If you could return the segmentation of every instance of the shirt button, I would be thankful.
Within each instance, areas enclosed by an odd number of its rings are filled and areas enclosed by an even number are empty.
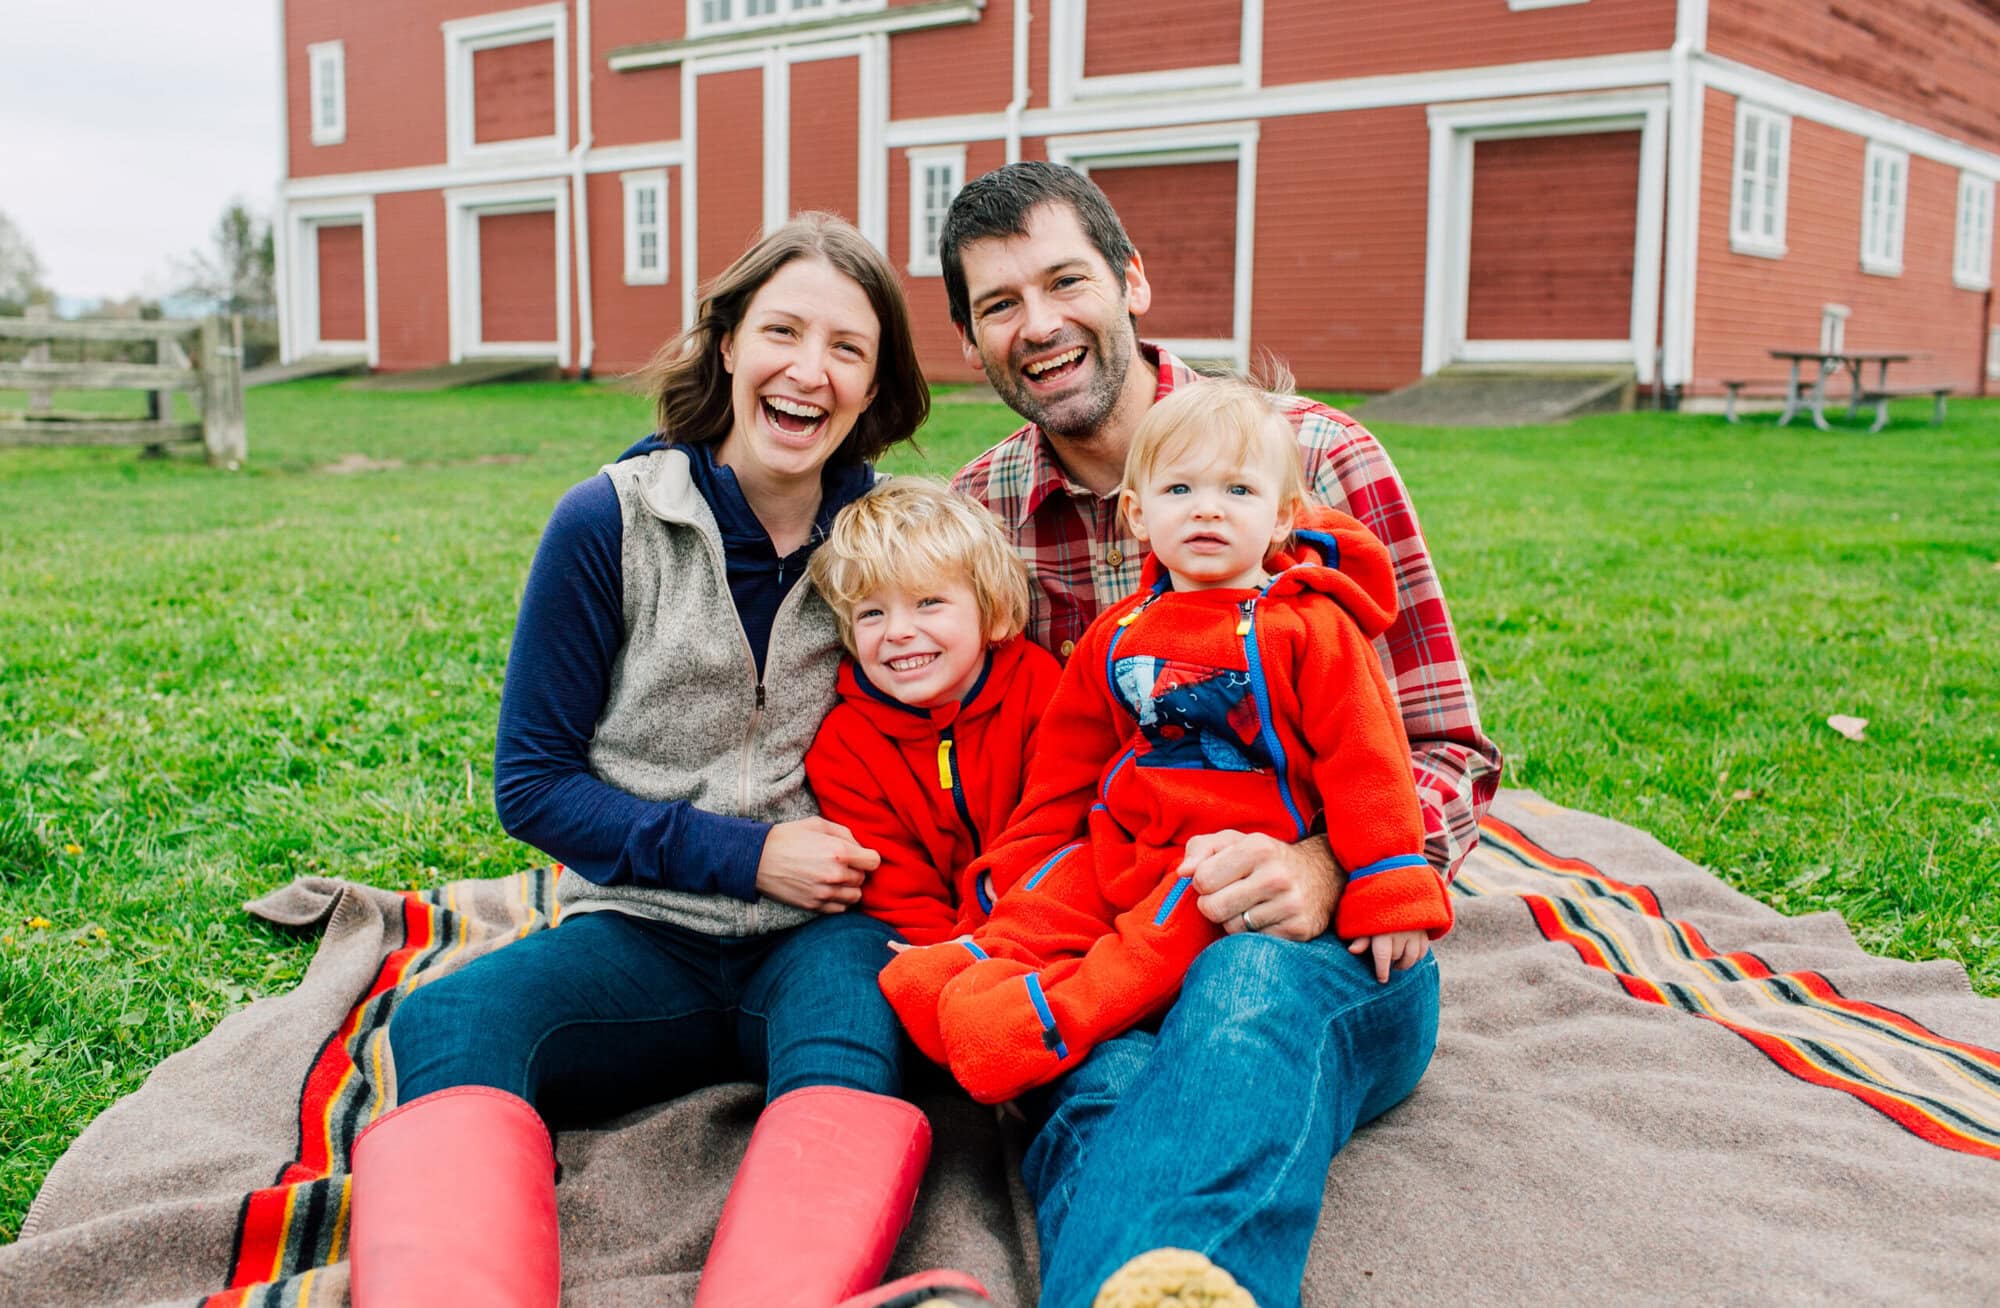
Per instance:
[[[1120,566],[1124,559],[1124,554],[1115,546],[1110,548],[1106,556],[1106,561],[1108,565],[1115,568]]]
[[[1073,653],[1075,646],[1075,640],[1065,640],[1060,647],[1060,656],[1066,659]]]

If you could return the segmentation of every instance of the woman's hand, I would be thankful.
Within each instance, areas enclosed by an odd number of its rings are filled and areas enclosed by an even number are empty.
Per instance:
[[[755,885],[760,894],[790,905],[822,913],[842,912],[860,899],[865,874],[880,865],[880,855],[856,842],[849,828],[817,816],[776,824],[768,833],[757,870]]]

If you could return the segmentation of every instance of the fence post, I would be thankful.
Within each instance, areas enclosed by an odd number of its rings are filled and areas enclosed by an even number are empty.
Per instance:
[[[50,413],[52,407],[52,392],[45,388],[36,388],[28,391],[28,413]],[[23,362],[27,364],[46,364],[51,362],[51,342],[43,341],[34,344],[26,351]],[[52,307],[44,303],[25,306],[22,317],[28,321],[49,321],[52,317]]]
[[[247,458],[247,440],[245,431],[240,347],[225,334],[219,317],[213,316],[203,319],[201,329],[202,422],[203,438],[210,465],[236,469]]]

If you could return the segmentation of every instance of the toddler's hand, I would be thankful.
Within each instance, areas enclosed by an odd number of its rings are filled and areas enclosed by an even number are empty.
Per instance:
[[[899,954],[915,948],[928,948],[934,946],[918,946],[899,940],[892,940],[887,942],[889,948],[895,953]],[[934,944],[948,944],[969,942],[971,938],[969,934],[962,934],[944,941],[934,942]]]
[[[1373,967],[1379,983],[1387,983],[1392,961],[1396,970],[1406,970],[1420,961],[1428,953],[1429,941],[1428,933],[1420,929],[1354,938],[1348,945],[1350,952],[1359,955],[1365,953],[1372,954]]]

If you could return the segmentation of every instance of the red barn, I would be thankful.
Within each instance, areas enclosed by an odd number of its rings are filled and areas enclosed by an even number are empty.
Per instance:
[[[1013,158],[1055,158],[1089,171],[1125,217],[1157,286],[1146,332],[1194,355],[1241,359],[1269,347],[1308,385],[1386,390],[1458,361],[1606,363],[1705,397],[1726,377],[1771,377],[1766,349],[1842,330],[1847,347],[1923,350],[1923,376],[1973,391],[2000,374],[2000,339],[1991,309],[1995,179],[2000,177],[2000,14],[1985,0],[1034,0],[568,0],[491,13],[475,0],[281,0],[286,158],[278,237],[285,356],[358,349],[386,370],[498,355],[550,357],[571,372],[615,373],[638,365],[691,314],[698,288],[762,231],[803,207],[847,214],[903,271],[932,377],[968,377],[947,316],[933,236],[962,180]]]

